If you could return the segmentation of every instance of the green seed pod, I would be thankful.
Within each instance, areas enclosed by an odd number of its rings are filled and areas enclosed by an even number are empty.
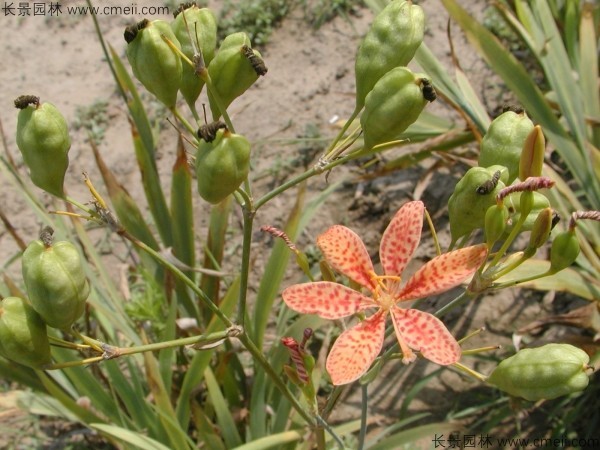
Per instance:
[[[14,102],[20,110],[18,114],[17,125],[16,142],[23,156],[24,162],[28,166],[32,182],[37,186],[45,191],[58,197],[64,197],[63,185],[65,176],[69,163],[68,154],[71,144],[67,124],[61,113],[50,103],[39,104],[39,98],[36,103],[20,102],[22,96]]]
[[[250,46],[250,40],[246,33],[238,32],[227,36],[222,43],[215,57],[208,66],[208,72],[214,88],[218,94],[222,102],[222,107],[226,109],[235,99],[243,94],[258,78],[258,74],[254,69],[250,60],[245,54],[245,48]],[[217,120],[222,115],[210,90],[208,94],[213,120]],[[253,54],[260,57],[260,53],[256,50],[252,50]]]
[[[526,251],[533,253],[544,244],[548,240],[552,227],[553,214],[554,214],[552,209],[548,207],[543,209],[538,215],[532,227],[529,244]]]
[[[571,265],[577,258],[580,252],[580,245],[574,230],[570,230],[558,234],[553,240],[551,248],[550,257],[551,266],[550,267],[549,272],[554,273],[561,271]]]
[[[504,186],[504,182],[497,180],[494,186],[487,186],[488,182],[494,179],[496,172],[501,171],[505,168],[498,166],[493,166],[488,168],[478,167],[473,167],[467,171],[461,180],[457,183],[454,191],[449,200],[448,205],[452,240],[455,241],[461,237],[469,234],[474,230],[485,226],[485,219],[486,213],[490,207],[496,204],[496,195]]]
[[[572,393],[581,391],[587,387],[589,380],[587,372],[589,357],[583,350],[568,344],[548,344],[541,347],[521,350],[514,355],[501,362],[487,379],[489,383],[510,394],[531,401],[535,401],[543,399],[552,399]]]
[[[538,216],[542,211],[550,206],[548,198],[543,194],[533,191],[535,192],[517,192],[510,195],[505,199],[505,203],[508,207],[511,219],[507,228],[507,232],[511,231],[513,226],[517,221],[523,209],[521,208],[524,206],[531,208],[521,228],[522,231],[528,231],[532,230],[534,223]],[[524,199],[522,196],[526,194]]]
[[[523,181],[530,177],[538,177],[542,175],[542,171],[545,153],[545,138],[540,126],[536,125],[529,134],[525,140],[520,159],[519,172],[519,179]]]
[[[503,204],[501,205],[496,204],[488,208],[485,215],[485,221],[484,219],[485,226],[484,230],[488,249],[491,249],[498,239],[503,235],[506,228],[506,224],[509,216],[507,208]]]
[[[411,1],[393,0],[377,15],[359,47],[355,63],[356,87],[356,109],[360,110],[365,103],[367,94],[371,91],[379,79],[392,69],[401,66],[407,66],[412,59],[423,38],[425,23],[424,13],[421,7],[417,5],[413,5]]]
[[[233,134],[227,130],[220,129],[217,133],[215,140],[211,142],[200,141],[196,157],[196,170],[199,195],[205,200],[213,204],[219,203],[236,190],[247,178],[250,167],[250,151],[251,147],[249,141],[241,135]]]
[[[481,143],[481,147],[479,159],[479,166],[486,167],[493,165],[501,165],[508,168],[509,175],[506,185],[511,184],[518,176],[522,150],[528,135],[530,134],[534,127],[533,123],[524,112],[520,113],[516,113],[512,111],[507,111],[496,118],[491,124]]]
[[[370,150],[376,145],[394,140],[413,123],[415,122],[428,102],[423,95],[423,79],[405,67],[396,67],[388,72],[382,77],[377,82],[366,98],[365,109],[360,119],[364,136],[364,150]]]
[[[180,44],[168,23],[161,20],[150,21],[144,20],[135,26],[128,27],[125,32],[125,38],[128,44],[126,54],[134,75],[155,97],[169,108],[173,108],[176,103],[178,91],[181,85],[182,71],[181,59],[178,53],[170,47],[163,37],[167,38],[175,47],[180,48]]]
[[[45,323],[35,311],[25,300],[15,297],[7,297],[0,302],[0,354],[8,359],[33,368],[39,369],[51,362],[50,347]]]
[[[74,245],[66,241],[57,242],[52,245],[45,244],[39,239],[29,244],[22,257],[22,274],[32,306],[47,324],[52,327],[67,330],[83,314],[85,307],[85,303],[90,291],[89,284],[85,276],[83,265],[78,251]]]
[[[181,46],[181,50],[189,59],[193,61],[194,53],[194,46],[198,47],[202,54],[205,66],[208,66],[214,57],[217,43],[217,26],[215,17],[213,12],[206,8],[199,8],[193,4],[177,15],[171,24],[172,29]],[[180,90],[188,105],[193,109],[196,101],[201,93],[204,83],[202,79],[194,73],[194,68],[184,62],[182,66],[182,74]],[[190,34],[193,41],[190,41]]]

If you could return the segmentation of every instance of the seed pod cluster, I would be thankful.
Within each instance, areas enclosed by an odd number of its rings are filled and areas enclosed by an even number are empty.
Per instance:
[[[488,383],[511,395],[523,398],[530,401],[537,401],[543,399],[552,399],[585,389],[589,383],[588,368],[589,356],[583,350],[568,344],[548,344],[541,347],[521,350],[514,355],[501,362],[487,379]]]
[[[25,163],[29,169],[31,179],[34,184],[45,191],[58,197],[64,197],[63,187],[65,175],[69,164],[68,153],[71,145],[71,141],[65,119],[55,106],[49,103],[40,103],[38,97],[32,96],[22,96],[15,100],[15,105],[20,109],[18,115],[17,122],[16,143],[22,154]]]
[[[198,192],[203,199],[213,204],[217,204],[234,192],[247,177],[250,169],[250,143],[245,137],[232,133],[226,129],[219,129],[213,142],[199,141],[196,157],[196,169]]]
[[[377,16],[371,25],[358,50],[355,63],[356,87],[356,102],[357,110],[361,109],[365,103],[367,95],[374,87],[378,80],[391,70],[397,67],[408,65],[422,41],[424,32],[424,13],[421,7],[412,3],[412,1],[392,0]]]

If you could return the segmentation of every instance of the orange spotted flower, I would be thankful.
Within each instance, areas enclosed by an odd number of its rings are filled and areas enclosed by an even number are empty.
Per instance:
[[[460,346],[441,321],[429,313],[414,309],[400,307],[398,303],[438,294],[456,286],[473,274],[487,257],[486,244],[468,247],[440,255],[424,265],[402,286],[400,276],[413,255],[420,240],[425,206],[418,200],[403,205],[385,230],[380,245],[380,260],[385,275],[377,275],[367,251],[360,237],[348,228],[338,225],[332,227],[317,238],[317,244],[332,267],[371,292],[371,298],[340,284],[324,281],[293,285],[285,289],[282,294],[285,303],[292,309],[300,313],[314,314],[327,319],[340,319],[371,308],[376,308],[375,313],[342,333],[335,342],[327,358],[326,367],[334,385],[341,385],[357,380],[366,372],[380,352],[384,343],[386,316],[390,314],[403,357],[402,361],[407,364],[415,360],[416,356],[411,349],[419,351],[422,356],[440,365],[449,365],[459,361],[461,354]]]

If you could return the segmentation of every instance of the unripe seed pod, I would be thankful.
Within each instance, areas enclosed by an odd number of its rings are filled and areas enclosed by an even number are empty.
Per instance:
[[[580,250],[580,245],[574,230],[568,230],[557,235],[554,239],[551,247],[550,258],[551,266],[548,272],[555,273],[568,267],[575,261],[579,254]]]
[[[548,198],[539,192],[534,191],[532,192],[518,192],[511,194],[505,199],[505,204],[509,207],[509,212],[512,218],[507,228],[507,232],[511,231],[513,226],[517,221],[523,211],[522,207],[525,206],[530,210],[521,228],[522,231],[527,231],[532,230],[535,220],[542,211],[550,206]],[[522,198],[525,193],[526,195],[525,199]]]
[[[67,330],[84,312],[86,300],[89,294],[90,290],[79,253],[76,247],[68,241],[60,241],[51,245],[45,244],[39,239],[29,244],[22,257],[22,274],[32,306],[47,324],[52,327]]]
[[[228,130],[220,129],[217,133],[215,140],[211,142],[199,141],[196,159],[196,168],[198,191],[202,198],[212,204],[218,203],[234,192],[247,177],[250,169],[250,151],[251,147],[249,141],[241,135],[233,134]]]
[[[520,113],[516,113],[512,111],[507,111],[496,118],[491,124],[481,143],[481,147],[479,159],[479,166],[486,167],[493,165],[501,165],[508,168],[509,175],[506,185],[511,184],[518,176],[522,150],[528,135],[530,134],[534,127],[533,123],[524,112]]]
[[[214,57],[217,43],[217,26],[214,14],[209,8],[198,8],[194,3],[182,12],[178,13],[171,25],[173,31],[181,46],[181,50],[189,59],[193,61],[194,53],[194,46],[197,46],[202,53],[205,66],[208,66]],[[192,109],[194,105],[200,94],[204,85],[204,81],[194,72],[194,68],[184,62],[182,65],[182,74],[180,90],[184,98]],[[193,41],[190,41],[190,34]]]
[[[423,95],[423,78],[415,74],[409,69],[405,67],[397,67],[386,73],[375,85],[366,98],[365,109],[360,119],[363,131],[365,150],[370,150],[376,145],[394,140],[413,123],[415,122],[428,102]]]
[[[543,209],[538,215],[534,223],[531,231],[529,244],[528,246],[528,250],[534,251],[541,247],[548,240],[552,227],[553,214],[554,214],[552,209],[548,207]]]
[[[504,169],[498,165],[486,168],[480,167],[473,167],[467,171],[463,177],[456,185],[455,189],[448,202],[448,206],[452,239],[454,241],[463,236],[470,234],[473,230],[484,227],[486,213],[490,207],[496,204],[496,194],[504,187],[504,183],[498,180],[494,188],[482,195],[480,187],[494,177],[495,173]]]
[[[504,233],[509,215],[506,206],[497,204],[488,208],[485,215],[485,226],[484,230],[486,239],[486,244],[490,250],[496,242]]]
[[[41,318],[25,300],[15,297],[7,297],[0,302],[0,354],[8,359],[33,368],[39,369],[51,362],[50,349],[46,326]]]
[[[182,65],[180,55],[167,44],[163,37],[167,38],[175,47],[180,48],[180,44],[168,23],[162,20],[149,21],[145,20],[137,24],[137,31],[133,32],[131,27],[126,28],[125,38],[128,43],[126,53],[134,75],[156,98],[169,108],[173,108],[176,103],[177,93],[181,85],[182,71]]]
[[[69,163],[68,154],[71,144],[67,124],[64,118],[54,105],[47,103],[41,104],[37,103],[31,104],[18,104],[20,110],[18,114],[16,140],[18,146],[29,169],[32,182],[37,186],[45,191],[58,197],[64,197],[63,185],[65,176]]]
[[[501,362],[487,379],[489,383],[510,394],[531,401],[535,401],[543,399],[552,399],[585,389],[590,381],[587,373],[589,357],[583,350],[568,344],[548,344],[541,347],[521,350],[514,355]]]
[[[238,32],[227,36],[223,41],[215,57],[208,66],[208,71],[214,88],[221,99],[224,108],[227,108],[235,99],[243,94],[258,78],[258,74],[254,69],[250,60],[245,54],[244,46],[250,48],[250,40],[246,33]],[[208,94],[213,120],[216,120],[222,115],[212,95],[209,90]],[[254,54],[260,57],[260,53],[256,50],[252,50]]]
[[[380,78],[393,68],[401,66],[407,66],[412,59],[423,38],[425,24],[424,13],[421,7],[417,5],[413,5],[411,1],[393,0],[377,15],[359,47],[355,63],[356,85],[356,107],[359,111],[365,103],[367,94],[371,91]]]
[[[538,177],[542,175],[542,171],[545,152],[545,140],[544,135],[540,126],[536,125],[529,134],[525,140],[521,155],[519,169],[519,179],[523,181],[530,177]]]

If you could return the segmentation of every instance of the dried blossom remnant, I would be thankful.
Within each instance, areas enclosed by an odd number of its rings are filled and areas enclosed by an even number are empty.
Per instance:
[[[39,235],[39,237],[42,242],[46,248],[51,247],[53,240],[54,229],[49,226],[45,226],[41,231]]]
[[[288,348],[291,358],[293,362],[299,379],[305,384],[309,382],[309,376],[307,372],[302,354],[303,350],[296,340],[292,337],[283,337],[281,340],[282,344]]]
[[[205,141],[209,143],[215,140],[217,135],[217,131],[220,129],[227,129],[226,125],[222,120],[218,120],[207,124],[200,126],[197,132],[197,136]]]
[[[514,184],[503,189],[499,192],[496,198],[497,202],[501,202],[509,195],[516,192],[530,192],[553,187],[555,183],[554,181],[547,177],[531,177],[524,181]]]
[[[30,95],[21,95],[14,100],[14,104],[17,109],[24,109],[28,107],[30,105],[35,105],[37,109],[38,106],[39,108],[40,103],[40,99],[38,96]]]
[[[277,238],[281,238],[285,243],[289,249],[297,253],[298,249],[285,232],[273,226],[266,225],[261,227],[261,231],[266,232]]]
[[[439,319],[426,312],[398,307],[397,303],[437,294],[456,286],[474,273],[487,256],[487,247],[483,244],[461,249],[436,257],[422,267],[401,287],[400,276],[413,255],[420,240],[423,221],[424,206],[421,201],[406,203],[396,214],[384,233],[380,246],[380,253],[384,274],[377,275],[363,242],[354,232],[345,227],[337,225],[330,228],[316,240],[329,264],[334,268],[371,292],[370,297],[340,284],[326,281],[293,285],[285,289],[282,295],[285,302],[290,308],[301,313],[318,315],[323,318],[335,320],[372,308],[376,309],[374,314],[342,333],[335,342],[328,356],[326,366],[334,385],[347,384],[360,378],[369,368],[383,347],[386,318],[390,314],[405,363],[410,363],[416,359],[413,349],[419,351],[423,357],[442,365],[457,363],[461,355],[460,346]]]
[[[569,224],[569,229],[572,230],[576,227],[576,221],[582,219],[587,219],[596,221],[600,222],[600,211],[576,211],[572,213],[571,218]]]
[[[257,75],[262,76],[266,75],[268,69],[265,64],[263,59],[255,53],[253,49],[247,45],[242,45],[242,53],[249,61]]]

